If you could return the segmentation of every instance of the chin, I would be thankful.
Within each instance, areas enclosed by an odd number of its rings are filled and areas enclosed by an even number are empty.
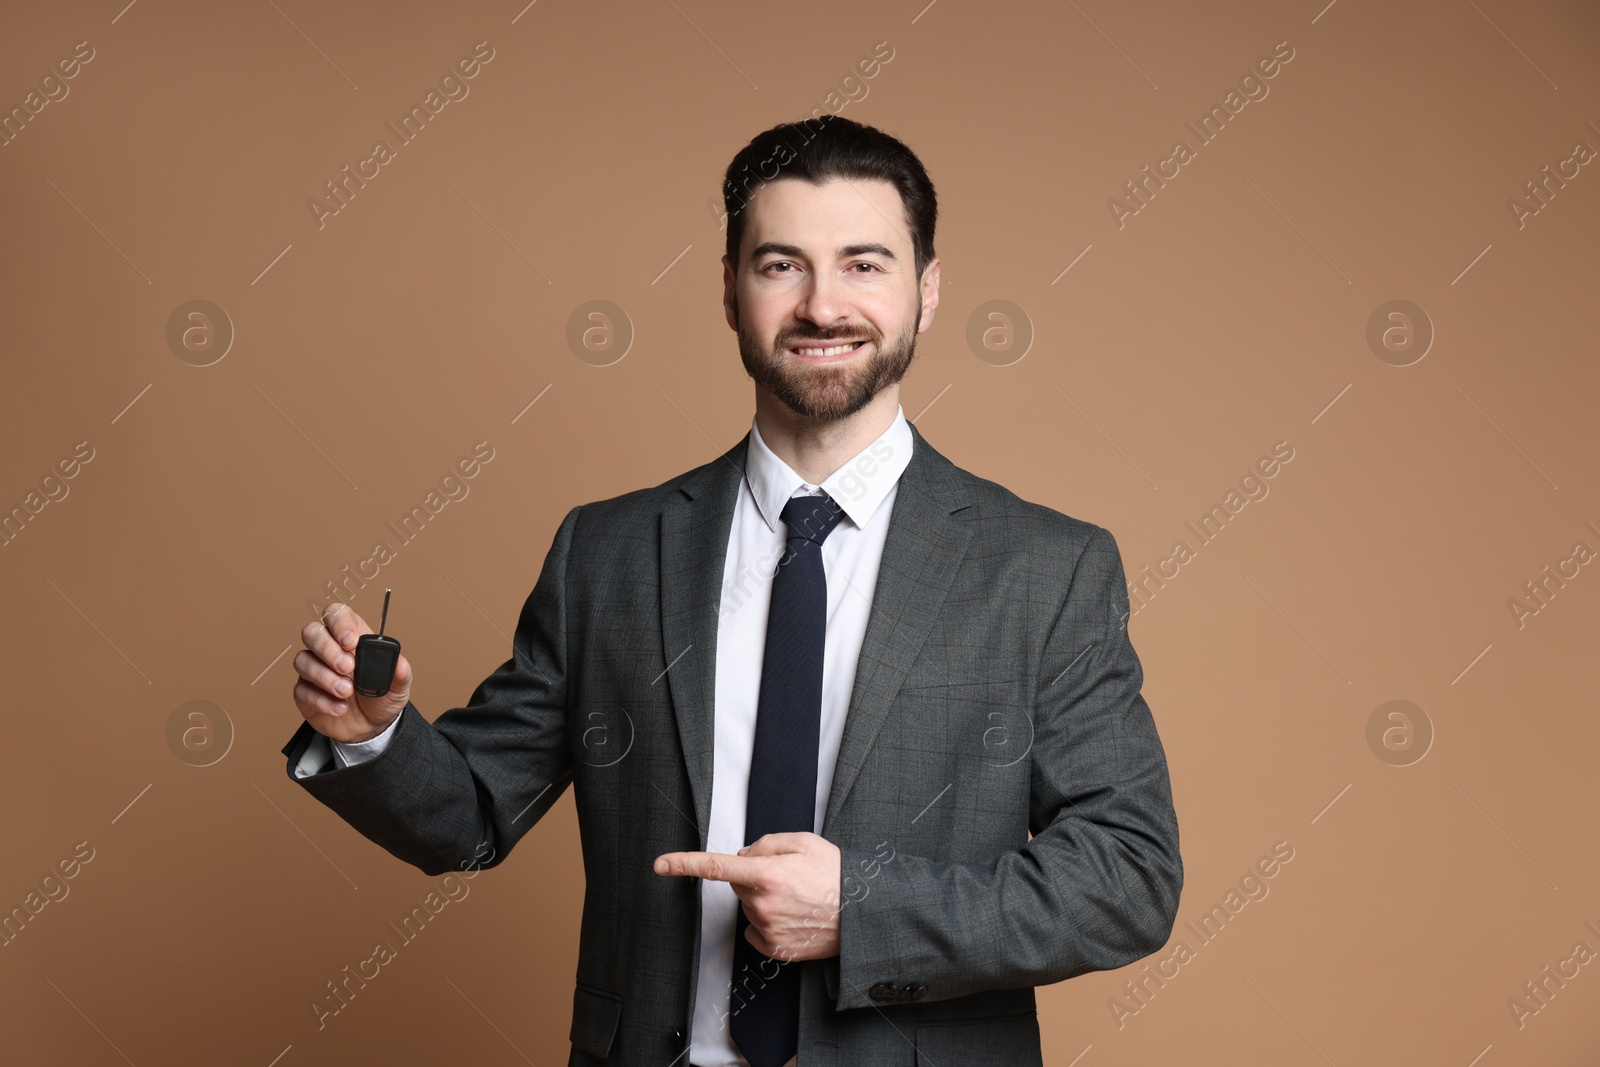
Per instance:
[[[872,337],[852,352],[825,358],[799,356],[786,345],[781,348],[763,346],[745,332],[740,330],[740,355],[748,374],[798,418],[812,424],[824,424],[848,418],[866,407],[885,389],[902,379],[915,355],[914,333],[886,351],[880,338]]]

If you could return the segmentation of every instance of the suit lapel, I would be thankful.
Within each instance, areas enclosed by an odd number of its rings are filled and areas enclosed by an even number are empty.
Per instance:
[[[709,826],[714,757],[715,656],[722,577],[737,495],[743,485],[745,451],[749,434],[720,458],[687,474],[661,512],[660,554],[662,631],[667,667],[663,681],[669,687],[695,808],[701,850],[705,847]]]
[[[818,832],[826,836],[852,787],[902,683],[938,619],[971,535],[971,526],[953,515],[968,504],[948,460],[931,448],[913,424],[913,455],[899,482],[822,827]]]
[[[970,526],[953,515],[968,504],[952,465],[912,427],[913,455],[899,482],[821,832],[825,836],[856,779],[899,688],[938,619],[971,535]],[[661,512],[661,630],[668,667],[663,680],[669,687],[695,808],[701,849],[707,841],[714,761],[716,641],[722,577],[737,494],[742,489],[747,436],[720,458],[687,474]]]

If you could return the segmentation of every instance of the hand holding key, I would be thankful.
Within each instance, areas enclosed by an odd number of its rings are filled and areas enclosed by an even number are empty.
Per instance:
[[[293,691],[297,707],[315,730],[339,742],[367,741],[383,731],[400,714],[408,700],[412,674],[409,662],[399,651],[399,643],[392,638],[374,634],[369,625],[347,605],[335,600],[317,621],[307,624],[301,635],[306,648],[295,655],[294,666],[300,677]],[[388,595],[386,591],[383,621],[380,630],[386,621]],[[359,657],[361,672],[356,671]],[[392,666],[392,680],[387,679]]]

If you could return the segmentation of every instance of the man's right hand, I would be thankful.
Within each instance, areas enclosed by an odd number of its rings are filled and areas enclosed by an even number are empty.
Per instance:
[[[409,698],[412,670],[405,656],[400,654],[389,692],[380,697],[368,697],[353,692],[354,657],[359,636],[375,632],[347,605],[336,600],[325,609],[320,620],[307,624],[301,633],[305,649],[296,654],[293,664],[301,679],[294,686],[294,701],[308,723],[318,732],[334,740],[348,743],[366,741],[383,732],[403,710]]]

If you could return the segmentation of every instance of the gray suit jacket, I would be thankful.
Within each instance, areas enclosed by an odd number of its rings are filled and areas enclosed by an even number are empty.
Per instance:
[[[840,955],[802,963],[799,1065],[1041,1065],[1034,986],[1127,964],[1164,946],[1174,922],[1183,876],[1167,767],[1126,627],[1129,608],[1120,553],[1107,530],[1029,502],[948,462],[913,428],[914,452],[900,480],[821,834],[842,849]],[[658,486],[572,509],[561,524],[517,624],[512,656],[477,687],[468,703],[429,722],[409,703],[384,754],[357,766],[294,779],[372,841],[430,874],[498,864],[570,784],[574,788],[586,878],[568,1065],[684,1065],[698,969],[700,880],[655,875],[651,863],[661,852],[705,849],[712,788],[716,635],[726,548],[749,435],[720,458]],[[305,723],[285,748],[290,774],[314,736]]]

